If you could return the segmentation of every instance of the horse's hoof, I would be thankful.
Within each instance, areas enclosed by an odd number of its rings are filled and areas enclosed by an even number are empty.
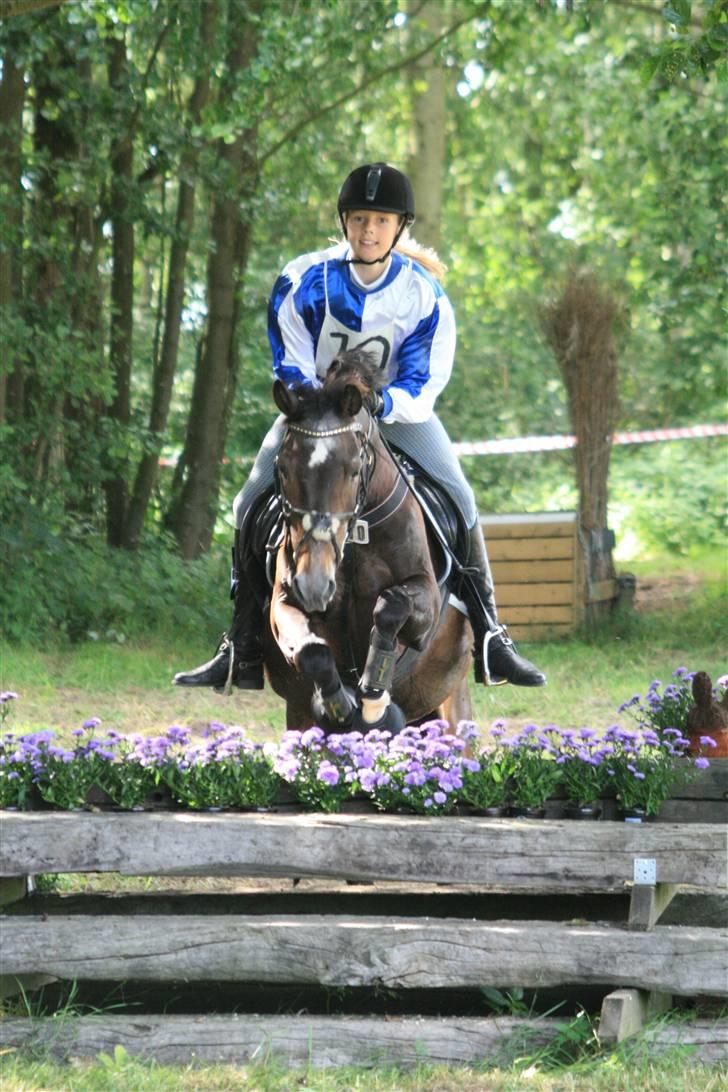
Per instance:
[[[365,734],[370,731],[389,731],[393,736],[402,731],[407,725],[405,716],[401,708],[393,702],[390,702],[383,714],[378,720],[371,722],[364,720],[362,710],[358,708],[353,717],[352,730]]]
[[[319,689],[315,689],[311,704],[312,712],[318,726],[322,728],[326,733],[350,731],[357,711],[355,694],[349,687],[342,687],[343,697],[341,704],[341,712],[332,717],[327,710],[325,700]],[[345,707],[348,698],[348,709]]]

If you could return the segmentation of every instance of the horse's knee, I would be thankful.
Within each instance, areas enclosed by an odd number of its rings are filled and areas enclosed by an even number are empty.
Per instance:
[[[406,588],[399,586],[386,589],[380,594],[374,607],[373,616],[374,626],[381,636],[393,641],[409,616],[412,608],[411,600]]]
[[[323,642],[314,641],[307,644],[299,651],[296,657],[296,666],[299,672],[317,684],[324,693],[338,682],[338,674],[332,653],[328,645]]]

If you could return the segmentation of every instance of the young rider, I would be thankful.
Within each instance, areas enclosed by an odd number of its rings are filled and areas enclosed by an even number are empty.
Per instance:
[[[345,239],[327,249],[298,257],[288,264],[274,286],[269,305],[269,332],[275,376],[287,384],[320,385],[333,358],[346,349],[362,348],[377,354],[386,379],[375,410],[383,436],[443,486],[462,512],[468,531],[467,556],[462,560],[472,576],[463,592],[475,637],[476,680],[499,678],[523,686],[543,686],[546,677],[519,653],[497,620],[492,577],[473,494],[433,405],[451,375],[455,345],[455,324],[451,305],[436,276],[443,269],[433,252],[399,241],[415,217],[414,193],[407,176],[382,161],[357,167],[346,179],[339,194],[338,211]],[[174,676],[176,685],[223,687],[228,680],[232,657],[232,684],[244,689],[262,689],[261,608],[241,571],[234,587],[234,618],[214,657],[200,668]],[[281,416],[267,433],[249,478],[233,504],[238,533],[253,504],[273,486],[275,458],[286,430]]]

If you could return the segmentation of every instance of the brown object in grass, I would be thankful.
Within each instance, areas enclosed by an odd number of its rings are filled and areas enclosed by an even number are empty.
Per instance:
[[[689,740],[689,753],[693,755],[704,755],[709,758],[728,758],[728,689],[721,702],[714,701],[710,676],[705,671],[698,671],[692,680],[692,689],[694,704],[688,711],[686,726]],[[716,747],[701,744],[700,737],[708,736],[715,740]]]

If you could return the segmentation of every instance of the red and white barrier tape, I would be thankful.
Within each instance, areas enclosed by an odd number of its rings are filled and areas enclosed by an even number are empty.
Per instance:
[[[458,455],[484,455],[518,453],[568,449],[576,446],[576,437],[572,435],[557,435],[555,436],[536,436],[490,440],[474,442],[456,442],[452,445]],[[728,424],[710,424],[637,431],[616,432],[613,437],[613,444],[645,443],[728,435]],[[177,461],[175,457],[160,457],[159,466],[174,466]]]
[[[576,446],[576,437],[572,435],[558,435],[556,436],[534,436],[472,442],[455,442],[453,446],[458,455],[485,455],[569,449]],[[613,444],[623,444],[646,443],[728,435],[728,424],[708,424],[647,430],[614,432]]]

